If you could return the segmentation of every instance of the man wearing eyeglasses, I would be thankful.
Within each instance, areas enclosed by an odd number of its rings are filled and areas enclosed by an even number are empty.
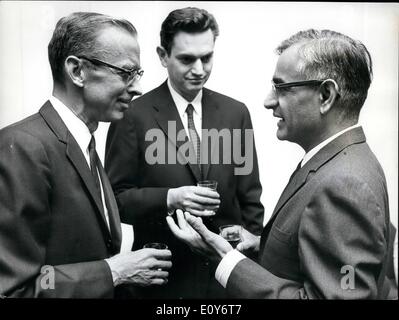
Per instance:
[[[384,173],[378,161],[367,144],[362,127],[358,124],[359,114],[365,100],[372,78],[372,64],[370,54],[362,43],[334,31],[309,29],[296,34],[281,43],[277,50],[279,57],[273,78],[272,89],[265,101],[265,107],[273,111],[273,115],[279,119],[277,133],[278,139],[296,143],[304,149],[305,155],[290,179],[262,233],[260,245],[259,263],[254,262],[232,248],[227,241],[207,229],[200,219],[189,214],[178,213],[178,226],[168,217],[168,223],[175,235],[194,248],[205,253],[219,263],[215,275],[216,279],[225,287],[230,296],[238,298],[325,299],[386,299],[390,288],[386,273],[392,260],[390,254],[394,230],[390,225],[387,189]]]
[[[54,83],[53,94],[37,113],[0,131],[0,296],[11,297],[100,298],[110,298],[128,294],[129,285],[145,286],[166,284],[171,255],[169,250],[144,249],[132,252],[127,240],[133,236],[122,231],[118,209],[110,184],[96,152],[94,133],[100,121],[112,121],[121,119],[134,96],[142,94],[138,81],[143,72],[140,68],[140,51],[135,28],[130,22],[95,13],[78,12],[62,18],[58,22],[48,47],[48,52]],[[127,251],[121,252],[121,243],[127,243]]]
[[[261,189],[255,148],[246,148],[254,145],[253,136],[247,141],[243,140],[245,132],[252,131],[252,124],[248,110],[244,104],[204,87],[212,71],[215,42],[219,32],[215,18],[205,10],[194,8],[183,8],[171,12],[163,22],[161,30],[161,45],[156,49],[161,63],[168,71],[168,79],[163,84],[134,101],[122,122],[112,124],[108,132],[105,166],[116,194],[123,222],[134,224],[135,244],[138,248],[146,242],[166,242],[173,253],[173,265],[167,286],[144,289],[147,298],[222,298],[225,290],[213,279],[214,268],[208,260],[195,255],[190,249],[175,238],[166,224],[165,215],[181,208],[205,219],[208,226],[216,232],[222,224],[242,224],[246,241],[240,245],[240,250],[251,249],[258,243],[263,221],[263,207],[260,201]],[[204,148],[206,138],[201,132],[206,130],[238,132],[243,139],[230,145],[241,154],[250,149],[251,170],[243,175],[236,174],[236,170],[242,166],[233,160],[224,164],[225,156],[231,160],[232,151],[222,145],[233,141],[223,139],[218,146],[208,143],[209,149]],[[162,146],[157,153],[167,161],[153,163],[146,158],[154,141],[146,135],[156,132]],[[216,191],[196,186],[200,180],[214,180],[218,183]],[[181,151],[186,143],[190,144],[194,161],[180,162],[181,157],[190,158]],[[211,163],[209,158],[216,154],[221,156]],[[181,141],[175,138],[183,135]],[[210,151],[206,157],[205,150]]]

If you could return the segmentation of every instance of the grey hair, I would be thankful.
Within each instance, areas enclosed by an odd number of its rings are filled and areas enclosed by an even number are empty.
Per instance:
[[[107,27],[115,27],[125,31],[135,37],[137,36],[137,32],[134,26],[128,20],[114,18],[110,16],[92,12],[76,12],[60,19],[57,23],[51,39],[48,46],[48,56],[54,81],[63,84],[63,68],[65,60],[69,55],[88,55],[92,56],[103,57],[107,52],[106,48],[97,48],[96,41],[99,31]]]
[[[337,82],[340,89],[340,106],[348,118],[357,117],[367,97],[368,90],[371,83],[373,74],[372,69],[372,60],[370,54],[364,44],[347,36],[337,32],[329,30],[320,30],[308,29],[310,30],[300,31],[284,41],[277,47],[276,51],[279,55],[294,44],[298,44],[298,53],[301,59],[298,71],[307,79],[315,79],[320,80],[329,79],[333,79]]]

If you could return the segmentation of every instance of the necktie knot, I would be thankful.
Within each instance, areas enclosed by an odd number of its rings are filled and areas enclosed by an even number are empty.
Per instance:
[[[189,117],[192,117],[193,115],[194,108],[192,104],[188,104],[188,107],[187,105],[186,111]]]

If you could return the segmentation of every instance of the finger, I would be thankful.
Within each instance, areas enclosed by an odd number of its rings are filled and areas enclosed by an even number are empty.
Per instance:
[[[210,238],[211,238],[212,233],[209,231],[203,223],[201,219],[197,217],[195,217],[189,214],[187,214],[186,217],[187,222],[191,225],[192,228],[196,231],[206,240]]]
[[[169,272],[161,269],[156,269],[158,270],[153,270],[151,273],[151,277],[155,279],[157,278],[164,279],[168,278],[169,274]]]
[[[236,247],[237,250],[241,252],[247,249],[247,247],[246,247],[244,242],[240,242]]]
[[[169,249],[161,250],[157,249],[157,253],[155,254],[154,255],[155,258],[159,260],[166,261],[170,261],[172,257],[172,254],[170,250]],[[164,252],[159,252],[162,251]]]
[[[179,239],[184,241],[185,240],[186,240],[185,234],[176,224],[172,217],[168,216],[166,217],[167,223],[168,225],[173,234]]]
[[[182,205],[184,206],[185,211],[194,210],[216,210],[220,207],[219,206],[218,204],[213,205],[209,205],[196,202],[185,201]]]
[[[168,249],[160,249],[148,248],[139,249],[145,251],[151,256],[156,257],[154,258],[159,258],[164,260],[169,258],[170,259],[172,255],[171,251]]]
[[[218,199],[220,198],[220,196],[218,192],[205,187],[195,187],[194,192],[196,194],[205,197],[209,198]]]
[[[169,280],[165,278],[165,279],[156,278],[151,280],[151,285],[163,285],[167,283],[168,281]]]
[[[190,213],[193,215],[200,217],[205,217],[214,216],[216,214],[215,211],[211,210],[190,210]]]
[[[155,269],[159,269],[166,270],[171,268],[172,267],[172,263],[171,261],[163,260],[158,260],[153,264],[152,268]]]
[[[194,217],[190,212],[185,211],[184,213],[186,221],[188,222],[187,218],[188,219],[191,217],[195,218]],[[200,217],[196,217],[196,219],[198,219],[202,224],[202,219]]]
[[[212,197],[207,196],[209,195],[199,194],[194,194],[191,198],[192,202],[198,203],[204,205],[218,205],[220,204],[220,200],[218,196],[218,198]]]
[[[186,221],[184,215],[182,211],[180,209],[180,211],[176,213],[177,217],[178,224],[181,230],[185,230],[189,228],[189,226]]]

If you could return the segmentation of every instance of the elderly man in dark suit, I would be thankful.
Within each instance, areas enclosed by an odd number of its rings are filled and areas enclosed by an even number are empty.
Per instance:
[[[388,266],[390,247],[390,226],[387,188],[384,173],[378,161],[368,145],[362,128],[358,123],[359,114],[367,95],[372,76],[372,64],[370,54],[362,43],[337,32],[326,30],[319,31],[311,29],[297,33],[281,43],[277,50],[279,56],[272,82],[273,89],[265,100],[265,107],[272,110],[275,117],[279,118],[277,134],[278,139],[291,141],[301,146],[306,153],[282,194],[269,221],[263,230],[260,243],[259,264],[246,258],[230,246],[224,239],[208,230],[197,217],[179,212],[179,227],[168,217],[168,223],[175,234],[194,248],[213,256],[219,264],[215,276],[231,296],[244,298],[339,299],[379,299],[387,297],[389,289],[386,273]]]
[[[261,188],[252,132],[252,124],[248,110],[243,103],[203,87],[211,74],[215,41],[218,34],[218,27],[214,17],[205,10],[194,8],[185,8],[171,12],[162,24],[161,43],[157,50],[161,62],[168,72],[168,80],[158,87],[134,101],[122,121],[111,125],[108,135],[105,166],[118,201],[122,222],[134,224],[135,244],[139,247],[147,241],[157,241],[166,242],[173,253],[173,266],[167,286],[147,290],[148,297],[201,298],[223,297],[224,290],[213,278],[214,267],[205,259],[193,254],[189,248],[174,237],[166,224],[165,215],[177,209],[190,210],[193,214],[204,217],[209,228],[216,231],[221,224],[242,223],[249,240],[241,249],[248,249],[258,238],[262,229],[263,207],[260,202]],[[216,191],[196,186],[200,180],[214,180],[218,183]],[[244,154],[243,161],[237,161],[236,153]],[[153,152],[155,143],[160,147]],[[222,138],[219,145],[214,142]]]
[[[94,134],[99,121],[111,121],[121,119],[133,96],[141,94],[138,81],[142,72],[140,68],[140,52],[135,28],[130,22],[100,14],[79,12],[59,19],[48,47],[49,58],[54,82],[53,95],[37,113],[0,131],[0,296],[12,297],[112,298],[123,290],[114,290],[115,286],[131,284],[146,286],[167,283],[168,270],[171,266],[169,250],[145,249],[120,253],[123,237],[118,210],[112,190],[96,152]]]

